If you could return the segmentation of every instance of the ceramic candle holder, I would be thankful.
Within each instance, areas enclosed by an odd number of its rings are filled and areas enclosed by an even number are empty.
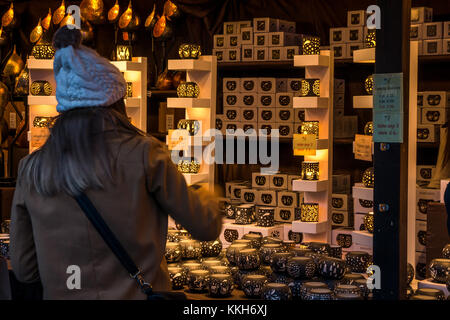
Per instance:
[[[335,300],[362,300],[362,299],[361,295],[352,293],[343,293],[341,294],[335,294]]]
[[[261,296],[263,300],[287,301],[292,299],[292,294],[289,288],[286,284],[276,283],[267,283],[264,287]]]
[[[10,232],[10,228],[11,220],[4,220],[0,225],[0,229],[1,229],[0,233],[7,234],[11,233]]]
[[[374,169],[372,166],[364,171],[362,178],[362,180],[364,187],[369,188],[374,188]]]
[[[450,259],[450,244],[448,244],[443,248],[442,253],[442,258],[446,259]]]
[[[212,274],[210,276],[208,290],[210,295],[214,297],[225,297],[230,296],[234,288],[234,284],[231,275],[227,274]]]
[[[180,267],[169,267],[168,269],[170,281],[173,290],[178,290],[183,288],[186,283],[187,280],[186,275]]]
[[[199,172],[200,168],[200,163],[195,159],[184,159],[179,161],[177,165],[178,169],[179,172],[187,174],[196,174]]]
[[[370,255],[366,252],[360,251],[352,251],[347,253],[346,258],[347,266],[352,270],[350,271],[358,273],[362,273],[366,272],[367,268],[371,263],[372,260]]]
[[[332,291],[330,289],[326,288],[315,288],[317,289],[312,289],[307,292],[304,297],[304,300],[311,300],[309,301],[318,300],[334,300],[334,295]]]
[[[282,245],[282,240],[278,238],[270,236],[265,236],[267,237],[263,237],[262,242],[262,244],[278,244]]]
[[[258,270],[258,274],[264,275],[269,279],[273,273],[273,272],[270,266],[269,265],[265,265],[261,264]]]
[[[202,266],[202,268],[209,271],[211,267],[216,266],[221,266],[222,264],[223,263],[219,260],[205,260],[201,262]]]
[[[235,219],[236,207],[241,204],[240,203],[239,201],[232,201],[228,203],[227,202],[225,209],[225,214],[228,219]]]
[[[274,272],[286,272],[287,268],[288,260],[294,256],[291,252],[276,252],[272,254],[271,261],[271,267]]]
[[[276,283],[282,283],[287,285],[294,280],[293,278],[289,276],[286,272],[272,272],[272,273],[269,278],[269,282]]]
[[[261,298],[262,291],[264,287],[268,282],[268,280],[266,276],[262,275],[248,275],[243,278],[241,285],[243,291],[246,296],[250,298]]]
[[[336,280],[340,279],[344,276],[346,268],[346,264],[345,260],[329,257],[325,257],[320,261],[319,266],[319,274],[323,277],[327,279],[336,279]]]
[[[53,90],[51,85],[48,81],[42,80],[36,80],[31,83],[30,87],[30,91],[31,95],[38,96],[49,96],[51,95]]]
[[[183,59],[198,59],[201,55],[201,46],[196,44],[181,44],[179,47],[178,53],[180,58]]]
[[[338,245],[335,245],[331,244],[329,250],[329,256],[332,257],[340,259],[342,258],[342,247]]]
[[[369,75],[365,80],[364,83],[364,87],[367,94],[372,95],[373,93],[373,86],[374,82],[373,75]]]
[[[183,130],[187,130],[187,131],[190,136],[194,136],[199,132],[200,128],[200,121],[196,120],[187,119],[183,119],[179,121],[177,125],[177,129]]]
[[[372,48],[376,47],[376,34],[375,30],[370,30],[369,28],[367,35],[366,35],[364,43],[366,48]]]
[[[271,264],[272,255],[279,252],[283,252],[284,250],[281,244],[267,243],[269,244],[263,244],[261,248],[260,249],[260,254],[261,262],[267,265]]]
[[[209,270],[211,274],[230,274],[231,276],[231,271],[229,267],[228,266],[220,265],[216,265],[209,267]]]
[[[338,284],[334,289],[334,291],[336,295],[343,294],[347,294],[349,293],[361,295],[361,291],[357,285],[342,284]]]
[[[274,224],[275,208],[273,207],[259,207],[257,213],[256,218],[257,226],[266,227],[272,227]]]
[[[301,206],[301,215],[300,220],[303,222],[318,222],[319,220],[319,204],[317,203],[302,203]]]
[[[262,235],[254,233],[248,233],[243,236],[243,239],[252,241],[251,242],[251,247],[257,249],[258,249],[261,247],[262,243]]]
[[[196,262],[186,262],[181,265],[181,267],[185,275],[186,275],[191,271],[197,270],[201,270],[202,269],[202,265],[200,263]]]
[[[365,231],[366,229],[369,233],[373,233],[374,229],[374,213],[372,212],[368,212],[364,217],[364,223]]]
[[[228,260],[230,264],[235,265],[236,263],[236,259],[237,255],[241,250],[250,248],[251,247],[247,244],[243,243],[234,243],[236,244],[232,244],[227,248],[226,253],[227,260]]]
[[[173,229],[169,229],[167,235],[167,241],[170,242],[179,242],[180,240],[180,234],[179,230]]]
[[[210,277],[210,275],[209,271],[205,270],[193,270],[188,273],[187,278],[187,282],[189,289],[190,290],[194,292],[203,292],[207,290]]]
[[[257,250],[252,248],[253,249],[246,249],[240,250],[236,257],[236,264],[240,270],[252,270],[257,269],[260,265],[260,258],[259,254]]]
[[[255,209],[254,205],[248,204],[244,204],[236,207],[235,219],[235,223],[245,225],[253,223],[255,219]]]
[[[368,121],[364,127],[364,134],[367,135],[371,135],[372,137],[374,129],[373,128],[373,123],[374,122],[370,121],[369,122]]]
[[[196,98],[199,96],[200,92],[200,88],[197,83],[193,82],[183,82],[178,85],[177,90],[177,96],[180,98]]]
[[[180,244],[176,242],[166,242],[165,256],[167,263],[172,263],[180,261],[182,257],[182,249]]]
[[[319,138],[319,121],[303,121],[301,125],[301,134],[309,134],[316,135],[317,139]]]
[[[244,244],[248,246],[250,248],[252,244],[251,240],[247,239],[245,239],[241,238],[243,239],[238,239],[234,240],[232,244]]]
[[[415,293],[415,294],[420,295],[422,295],[434,297],[438,300],[445,300],[445,295],[443,291],[438,289],[432,288],[419,288]]]
[[[319,180],[319,162],[317,161],[304,161],[302,162],[301,179],[304,180]]]
[[[352,284],[356,285],[359,289],[360,290],[360,294],[357,295],[360,295],[362,298],[367,299],[368,299],[371,294],[371,290],[370,290],[367,285],[367,281],[364,277],[359,279],[354,280]]]
[[[303,97],[319,97],[320,95],[320,79],[302,79],[301,82],[301,88],[300,95]]]
[[[312,250],[305,247],[296,247],[291,250],[294,256],[301,257],[307,256],[306,255],[307,253],[311,253],[313,252]]]
[[[203,241],[199,244],[201,244],[201,253],[203,257],[216,257],[221,253],[222,249],[222,243],[218,238],[217,240],[211,241]]]
[[[341,284],[355,284],[355,281],[360,279],[365,280],[364,276],[361,274],[350,273],[346,273],[342,279],[340,281]]]
[[[429,266],[429,270],[432,278],[437,282],[441,283],[445,283],[447,278],[447,274],[450,274],[450,259],[433,259],[430,264]]]
[[[242,286],[243,280],[246,276],[251,275],[257,275],[261,274],[259,269],[249,270],[241,270],[239,268],[234,277],[234,281],[236,285],[239,290],[242,290]]]
[[[182,258],[185,259],[197,259],[201,257],[201,247],[200,242],[199,242],[195,240],[182,240],[178,243],[180,243],[182,252]]]
[[[287,271],[288,275],[295,279],[311,279],[314,275],[316,270],[316,266],[312,258],[308,257],[301,256],[297,256],[289,259],[287,265]]]
[[[301,53],[304,55],[316,55],[320,54],[320,39],[319,37],[311,36],[303,36],[301,39],[300,45],[301,49]]]
[[[327,255],[329,254],[330,246],[328,243],[322,242],[308,242],[307,245],[307,247],[313,251],[322,254]]]
[[[2,235],[0,238],[0,256],[2,256],[8,260],[10,259],[10,242],[9,235]]]
[[[288,252],[295,248],[296,244],[296,242],[292,240],[284,240],[282,244],[282,245],[284,248],[284,250]]]
[[[300,290],[300,298],[303,300],[305,300],[307,295],[309,291],[313,289],[317,289],[321,288],[328,289],[328,286],[324,283],[322,282],[312,281],[310,282],[304,282]]]

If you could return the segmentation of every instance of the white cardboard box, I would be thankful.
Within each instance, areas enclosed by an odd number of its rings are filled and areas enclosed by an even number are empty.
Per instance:
[[[258,47],[254,46],[253,51],[253,61],[267,61],[268,59],[268,47]]]
[[[225,50],[227,49],[213,49],[212,51],[212,55],[217,57],[217,61],[219,62],[223,62],[224,60]]]
[[[417,168],[416,174],[417,180],[431,180],[435,170],[436,170],[436,166],[432,165],[419,165],[415,168]]]
[[[292,108],[276,108],[276,115],[275,119],[277,123],[284,124],[289,123],[293,124],[294,122],[294,116],[295,110]]]
[[[266,206],[277,206],[277,195],[275,190],[263,189],[259,189],[257,194],[258,196],[256,202],[257,205]]]
[[[367,246],[356,244],[353,247],[353,251],[361,251],[369,253],[371,255],[373,255],[373,246]]]
[[[240,85],[240,92],[243,93],[257,93],[258,83],[258,79],[256,78],[241,78]]]
[[[223,81],[223,92],[232,93],[239,93],[240,87],[240,78],[225,78],[224,76]]]
[[[354,247],[353,234],[352,235],[353,231],[352,228],[337,228],[332,230],[331,239],[331,243],[337,245],[341,245],[343,249],[343,251],[352,251]]]
[[[241,115],[241,121],[246,123],[249,122],[257,122],[258,112],[256,107],[244,107],[239,109],[241,109],[242,110]]]
[[[232,92],[234,93],[224,93],[223,96],[223,106],[226,107],[237,107],[239,106],[239,102],[241,99],[241,95],[240,93],[236,93]]]
[[[233,199],[240,199],[240,195],[239,197],[232,197],[232,190],[233,186],[238,185],[244,186],[248,183],[246,181],[238,180],[239,181],[234,181],[226,182],[225,184],[225,188],[226,198]]]
[[[290,191],[292,191],[292,181],[295,180],[302,178],[298,175],[288,175],[288,184],[287,184],[289,192]]]
[[[277,207],[275,210],[275,221],[287,223],[287,222],[291,222],[294,221],[295,217],[295,208],[293,207]]]
[[[240,199],[242,203],[247,204],[255,204],[258,195],[257,192],[259,192],[255,189],[248,189],[246,188],[241,190],[241,197]]]
[[[279,173],[281,174],[276,174],[270,175],[270,180],[269,185],[271,189],[278,190],[287,190],[287,180],[288,176],[287,174],[283,174]]]
[[[330,44],[332,45],[337,44],[341,44],[346,42],[348,37],[347,35],[348,29],[347,27],[340,27],[338,28],[330,28]]]
[[[262,18],[253,18],[253,25],[254,31],[255,33],[264,32],[272,32],[279,31],[279,19],[275,19],[266,17]]]
[[[445,21],[447,22],[443,22],[443,38],[446,39],[450,39],[450,21]]]
[[[256,104],[258,107],[267,108],[275,108],[276,104],[276,94],[272,93],[258,93],[258,96],[256,100]]]
[[[254,49],[253,45],[242,45],[241,50],[241,61],[253,61],[254,57]]]
[[[444,203],[444,197],[445,191],[447,187],[448,183],[450,183],[450,179],[442,179],[444,180],[440,180],[440,202],[443,203]]]
[[[443,52],[441,52],[445,55],[446,55],[450,54],[450,39],[442,39],[442,48]]]
[[[353,240],[356,245],[364,246],[366,247],[373,248],[373,234],[372,234],[367,231],[353,231]]]
[[[241,57],[240,51],[241,53],[241,48],[232,48],[234,49],[229,48],[224,51],[224,61],[227,62],[239,62]]]
[[[214,49],[226,49],[227,47],[225,39],[225,35],[223,35],[217,34],[213,36],[213,41],[214,41],[213,45]]]
[[[258,108],[258,122],[259,124],[266,123],[271,124],[275,124],[276,118],[276,108]]]
[[[297,46],[285,46],[287,47],[282,47],[282,60],[293,60],[295,55],[299,55],[299,47]]]
[[[415,25],[411,25],[410,34],[410,40],[422,40],[423,38],[423,24],[413,24]]]
[[[332,210],[331,213],[331,220],[332,226],[345,227],[353,227],[354,222],[353,221],[354,219],[353,212],[348,210]]]
[[[269,33],[256,33],[254,34],[253,45],[256,47],[268,47],[269,45]]]
[[[275,94],[276,92],[276,78],[258,78],[258,82],[257,89],[258,93],[265,94]]]
[[[366,14],[365,10],[356,10],[352,11],[348,11],[347,14],[347,25],[348,27],[353,26],[364,26],[366,23]]]
[[[231,245],[232,242],[237,239],[241,239],[244,234],[244,225],[240,225],[232,223],[223,223],[222,228],[219,239],[220,239],[224,248],[226,248]]]
[[[269,57],[269,59],[267,60],[274,61],[280,61],[285,60],[283,57],[283,47],[269,47],[268,51]]]
[[[293,191],[286,191],[282,190],[284,191],[278,191],[277,194],[277,202],[279,207],[287,207],[294,208],[299,206],[299,201],[300,193]],[[302,199],[303,201],[303,196]]]
[[[436,131],[437,131],[434,125],[417,125],[417,141],[420,142],[435,142],[437,141],[436,136]]]
[[[287,91],[295,93],[300,92],[301,88],[301,84],[302,78],[288,78],[287,81]]]
[[[275,106],[278,108],[292,108],[293,102],[293,93],[291,92],[278,92],[277,94],[276,92],[276,96],[275,100],[276,104]]]
[[[442,35],[443,23],[441,22],[429,22],[423,24],[423,39],[442,39]]]
[[[345,94],[345,80],[343,79],[334,79],[334,94],[340,93]]]
[[[440,191],[439,189],[435,189],[417,188],[416,191],[416,219],[426,221],[427,219],[427,215],[428,203],[433,201],[437,203],[440,199]]]
[[[361,26],[357,27],[349,27],[346,34],[347,36],[347,38],[345,42],[352,43],[360,43],[364,41],[363,36],[363,27]]]
[[[241,111],[242,109],[238,107],[223,107],[224,111],[225,121],[240,122],[241,120]]]
[[[252,188],[258,188],[265,189],[269,189],[270,185],[270,175],[262,174],[259,172],[253,172],[252,175]]]
[[[354,215],[354,229],[357,231],[361,231],[365,230],[364,223],[364,218],[366,214],[356,213]]]
[[[440,125],[445,124],[449,119],[449,108],[434,108],[428,107],[430,108],[421,108],[421,124]]]
[[[298,244],[302,242],[303,238],[303,234],[302,234],[298,232],[293,232],[292,229],[292,224],[290,223],[287,223],[283,224],[284,229],[283,234],[284,235],[283,240],[286,241],[293,241]]]
[[[244,232],[244,234],[251,233],[255,233],[260,234],[264,237],[268,236],[273,237],[280,239],[284,239],[284,226],[281,224],[275,225],[271,227],[262,227],[258,226],[255,224],[249,224],[251,225],[247,225],[243,226]]]
[[[238,34],[238,26],[236,22],[224,22],[223,27],[223,33],[226,35],[231,35]]]
[[[279,93],[283,93],[287,92],[287,78],[276,78],[276,92]]]
[[[426,92],[422,92],[423,96],[423,107],[426,108],[449,108],[450,106],[450,91],[424,91]]]
[[[361,202],[363,202],[368,201],[364,199],[354,198],[353,202],[354,206],[354,210],[353,210],[356,215],[356,213],[365,214],[371,212],[373,212],[373,207],[367,207],[363,206]]]
[[[353,208],[352,202],[352,198],[347,194],[337,194],[333,193],[332,196],[331,202],[331,206],[333,210],[338,210],[351,211]]]
[[[343,93],[335,93],[334,96],[334,108],[343,109],[345,106],[345,94]]]
[[[333,50],[335,59],[346,59],[348,58],[347,49],[347,44],[345,43],[341,43],[343,44],[332,44],[331,46],[331,50]]]
[[[281,31],[291,33],[295,33],[296,31],[296,22],[294,21],[290,21],[279,19],[279,31]]]
[[[363,43],[361,42],[356,42],[352,43],[347,43],[346,54],[347,54],[346,58],[353,58],[353,51],[363,49]]]
[[[422,51],[423,55],[441,55],[443,52],[442,44],[442,40],[440,39],[435,39],[431,40],[423,40],[423,46]]]
[[[411,23],[421,23],[428,22],[432,21],[433,15],[433,8],[425,7],[412,7],[411,10]]]
[[[240,29],[240,34],[241,44],[244,45],[253,45],[253,28],[251,27],[245,27]]]
[[[242,107],[254,107],[258,106],[258,96],[256,93],[252,93],[244,92],[246,93],[241,93],[239,98],[238,105]]]
[[[426,245],[427,223],[426,221],[416,220],[416,251],[422,252],[426,252]]]
[[[367,188],[361,183],[355,183],[355,184],[352,189],[353,189],[353,198],[369,200],[373,201],[373,193],[374,189],[372,188]]]

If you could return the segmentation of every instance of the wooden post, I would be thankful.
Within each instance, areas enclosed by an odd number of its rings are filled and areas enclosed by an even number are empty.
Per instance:
[[[377,4],[381,10],[381,28],[376,31],[377,40],[375,73],[398,73],[403,72],[403,143],[390,143],[387,151],[380,151],[380,143],[375,143],[374,158],[375,178],[374,201],[375,224],[374,233],[374,264],[380,267],[381,275],[381,289],[374,292],[375,299],[382,299],[389,300],[404,299],[406,291],[407,217],[408,171],[408,144],[409,86],[409,61],[410,55],[409,42],[410,22],[411,0],[378,0]],[[379,204],[388,204],[388,211],[380,212]]]

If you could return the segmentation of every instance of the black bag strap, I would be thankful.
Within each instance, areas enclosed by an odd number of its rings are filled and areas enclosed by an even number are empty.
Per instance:
[[[74,197],[80,207],[88,219],[92,224],[108,246],[130,275],[130,277],[136,280],[141,290],[150,298],[153,294],[151,285],[145,281],[141,272],[127,252],[106,223],[94,205],[84,192],[79,195]]]

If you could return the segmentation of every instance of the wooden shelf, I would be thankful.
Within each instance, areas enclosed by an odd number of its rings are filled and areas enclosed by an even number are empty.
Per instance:
[[[358,109],[372,109],[373,107],[373,95],[363,95],[361,96],[353,96],[353,108]]]
[[[353,198],[358,199],[368,200],[373,201],[373,197],[374,189],[372,188],[368,188],[364,187],[362,183],[357,183],[353,186],[352,191]]]
[[[295,232],[299,232],[309,234],[318,234],[327,232],[329,228],[329,224],[328,221],[318,222],[309,222],[293,221],[292,224],[292,231]]]
[[[30,57],[27,59],[27,63],[28,69],[34,69],[49,70],[53,70],[53,59],[35,59],[34,57]]]
[[[147,97],[150,98],[156,97],[161,98],[172,97],[176,97],[177,95],[177,91],[175,90],[165,90],[151,89],[147,91]]]
[[[293,180],[292,183],[292,189],[293,191],[304,192],[318,192],[327,191],[328,189],[328,180],[319,180],[315,181],[305,180],[297,179],[299,180]]]
[[[209,174],[207,173],[199,173],[197,174],[183,174],[183,175],[185,178],[187,184],[190,185],[200,183],[207,183],[208,181]]]
[[[302,108],[306,109],[315,108],[328,108],[329,97],[294,97],[293,100],[293,108]]]
[[[31,105],[55,105],[56,107],[57,103],[56,96],[37,96],[29,95],[28,98],[28,104]]]
[[[209,108],[210,106],[210,99],[208,99],[202,98],[204,99],[196,98],[168,98],[167,101],[167,108]]]
[[[118,68],[121,72],[130,71],[142,71],[143,65],[142,67],[142,62],[136,61],[109,61]]]
[[[200,138],[192,136],[188,136],[186,140],[185,147],[188,148],[190,148],[198,146],[206,146],[215,141],[209,141],[202,139],[207,136],[204,136],[200,137]],[[167,145],[169,144],[168,137],[167,135],[165,141]],[[184,150],[185,148],[180,148],[178,149],[172,149],[175,150]]]
[[[206,72],[211,71],[211,62],[206,60],[203,60],[201,56],[199,59],[169,59],[168,62],[168,70],[176,70],[197,71],[204,71]]]
[[[294,58],[294,67],[324,67],[328,67],[330,58],[329,56],[321,55],[295,55]]]
[[[244,69],[248,70],[259,69],[291,69],[293,66],[293,60],[287,61],[259,61],[237,62],[218,62],[218,70],[233,70],[237,69],[240,70]]]
[[[353,53],[353,62],[358,63],[375,63],[375,48],[366,48],[364,49],[354,50]]]
[[[352,139],[354,138],[335,138],[333,142],[335,146],[336,145],[353,145],[354,140]]]

